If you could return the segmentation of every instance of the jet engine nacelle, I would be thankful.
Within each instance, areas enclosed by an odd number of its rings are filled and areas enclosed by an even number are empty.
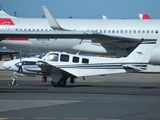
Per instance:
[[[152,54],[150,59],[149,63],[155,65],[160,65],[160,49],[155,49]]]

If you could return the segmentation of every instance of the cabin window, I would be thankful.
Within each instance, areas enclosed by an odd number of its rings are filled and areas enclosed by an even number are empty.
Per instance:
[[[129,33],[132,33],[132,30],[129,30]]]
[[[147,33],[149,33],[149,30],[147,30]]]
[[[121,30],[121,33],[123,33],[123,30]]]
[[[106,30],[104,30],[104,33],[106,33]]]
[[[127,33],[127,30],[125,30],[125,33]]]
[[[82,63],[89,63],[89,59],[83,58],[82,59]]]
[[[140,33],[140,30],[138,30],[138,33]]]
[[[119,30],[117,30],[116,33],[119,33]]]
[[[108,30],[108,34],[109,33],[112,31]]]
[[[145,33],[145,30],[143,30],[142,33]]]
[[[52,53],[48,55],[46,59],[48,61],[58,61],[58,54]]]
[[[115,33],[115,30],[112,30],[112,33]]]
[[[136,33],[136,30],[134,30],[134,33]]]
[[[152,35],[154,32],[154,30],[151,30]]]
[[[69,61],[69,55],[67,55],[61,54],[60,61],[67,62]]]
[[[72,62],[77,63],[79,62],[79,57],[73,57],[73,58]]]
[[[156,30],[155,32],[157,35],[158,31],[158,30]]]

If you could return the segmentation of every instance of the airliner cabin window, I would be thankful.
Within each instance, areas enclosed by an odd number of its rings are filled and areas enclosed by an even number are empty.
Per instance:
[[[145,33],[145,30],[143,30],[142,33]]]
[[[89,63],[89,59],[83,58],[82,59],[82,63]]]
[[[119,33],[119,30],[117,30],[116,33]]]
[[[77,63],[79,62],[79,57],[73,57],[73,58],[72,62]]]
[[[156,30],[156,35],[158,32],[158,30]]]
[[[151,30],[152,35],[154,32],[154,30]]]
[[[61,54],[60,61],[67,62],[69,61],[69,55],[67,55]]]
[[[48,55],[46,59],[48,61],[58,61],[58,54],[52,53]]]

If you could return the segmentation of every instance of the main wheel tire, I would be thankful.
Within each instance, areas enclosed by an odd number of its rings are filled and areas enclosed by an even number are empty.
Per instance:
[[[58,87],[59,86],[58,82],[55,82],[51,81],[51,83],[54,87]]]
[[[70,79],[70,83],[74,83],[75,82],[74,77],[71,77]]]
[[[58,83],[59,86],[64,87],[66,85],[66,81],[64,80],[60,80]]]
[[[42,79],[42,82],[47,82],[47,77],[45,75]]]

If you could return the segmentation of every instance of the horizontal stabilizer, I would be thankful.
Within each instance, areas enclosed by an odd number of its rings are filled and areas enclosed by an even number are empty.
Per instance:
[[[141,71],[146,70],[147,66],[148,65],[137,65],[125,64],[126,65],[121,65],[125,68],[131,68],[137,71]]]

